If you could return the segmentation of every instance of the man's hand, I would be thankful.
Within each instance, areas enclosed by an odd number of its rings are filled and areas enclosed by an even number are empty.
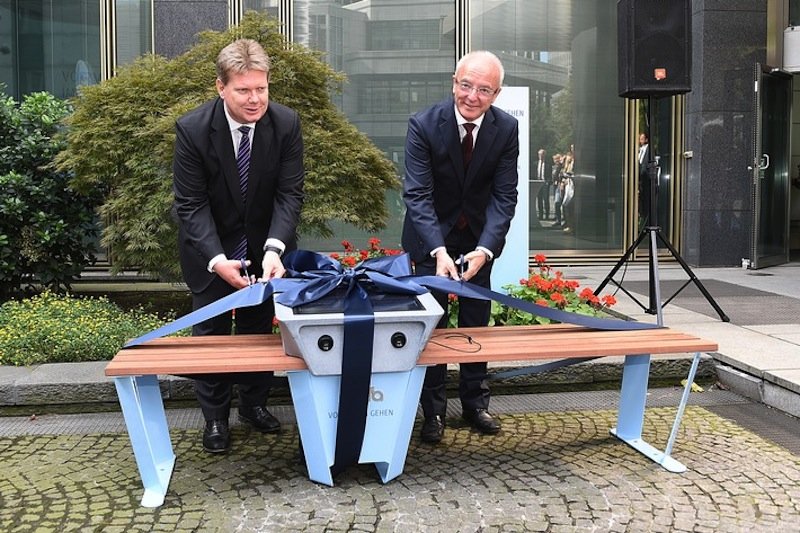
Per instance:
[[[469,267],[465,270],[462,277],[463,281],[468,281],[475,276],[478,272],[487,262],[487,256],[483,251],[475,250],[463,256],[465,261]]]
[[[435,275],[449,277],[457,281],[461,279],[458,271],[453,260],[444,249],[438,251],[435,257],[436,259],[436,268]]]
[[[262,268],[263,272],[262,277],[257,281],[269,281],[274,278],[279,278],[284,276],[285,272],[285,268],[282,263],[280,256],[275,251],[266,251],[262,263]]]
[[[213,270],[218,276],[234,288],[239,289],[246,287],[255,282],[255,277],[246,275],[242,268],[242,261],[238,260],[223,260],[218,262],[214,265]],[[251,262],[249,260],[244,262],[246,266],[250,266]]]

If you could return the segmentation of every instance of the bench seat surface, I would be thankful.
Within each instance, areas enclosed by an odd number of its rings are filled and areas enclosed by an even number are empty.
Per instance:
[[[603,331],[565,324],[551,325],[437,329],[420,356],[418,364],[424,365],[471,362],[526,361],[603,356],[713,352],[719,348],[716,343],[666,328],[647,330]],[[155,339],[140,346],[121,350],[105,368],[106,376],[155,375],[177,374],[184,375],[211,373],[306,370],[306,366],[302,358],[285,355],[279,335],[238,335],[232,336],[174,337]]]

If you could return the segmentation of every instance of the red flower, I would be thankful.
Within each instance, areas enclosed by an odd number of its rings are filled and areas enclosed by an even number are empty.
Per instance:
[[[550,299],[558,306],[556,307],[563,308],[566,304],[567,302],[565,297],[560,293],[557,293],[557,292],[550,295]]]
[[[332,253],[328,255],[333,259],[336,260],[345,267],[354,267],[358,262],[362,262],[368,259],[386,256],[395,256],[403,253],[402,249],[390,249],[382,248],[380,239],[376,237],[371,237],[368,241],[369,246],[368,249],[357,249],[350,241],[346,240],[340,241],[344,249],[344,254],[338,253]]]
[[[542,306],[549,307],[549,304],[547,300],[545,299],[538,299],[534,302],[537,304]]]
[[[602,297],[602,301],[604,305],[610,307],[616,304],[617,302],[614,296],[612,295],[605,295]]]
[[[544,254],[537,254],[534,256],[534,260],[537,264],[542,265],[546,262],[547,258]]]

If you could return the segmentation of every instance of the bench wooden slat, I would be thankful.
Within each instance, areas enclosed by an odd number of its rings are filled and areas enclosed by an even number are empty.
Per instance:
[[[489,361],[529,361],[581,357],[709,352],[718,350],[718,344],[666,328],[647,330],[621,331],[601,331],[565,324],[554,325],[463,328],[436,331],[418,360],[420,365]],[[143,345],[120,351],[107,366],[105,372],[108,376],[216,373],[297,370],[303,370],[307,368],[302,358],[285,355],[280,338],[274,335],[240,335],[234,336],[171,337],[152,340]],[[472,338],[473,345],[466,340]]]

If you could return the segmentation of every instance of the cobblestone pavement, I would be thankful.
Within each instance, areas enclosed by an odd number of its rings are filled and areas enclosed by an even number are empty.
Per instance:
[[[198,429],[174,429],[171,433],[178,461],[163,507],[153,509],[139,507],[142,489],[126,433],[0,436],[0,532],[55,531],[109,532],[148,531],[257,532],[287,531],[446,532],[523,531],[665,531],[800,531],[800,457],[705,408],[691,405],[686,412],[672,456],[689,467],[684,474],[670,474],[609,435],[608,430],[617,422],[614,409],[502,414],[503,431],[495,437],[480,436],[451,417],[443,444],[429,447],[413,436],[404,473],[384,486],[372,465],[352,467],[337,478],[334,488],[309,482],[299,454],[296,426],[288,424],[279,435],[263,435],[234,424],[231,454],[213,457],[200,451]],[[657,406],[647,411],[644,438],[660,448],[667,442],[676,409]]]

